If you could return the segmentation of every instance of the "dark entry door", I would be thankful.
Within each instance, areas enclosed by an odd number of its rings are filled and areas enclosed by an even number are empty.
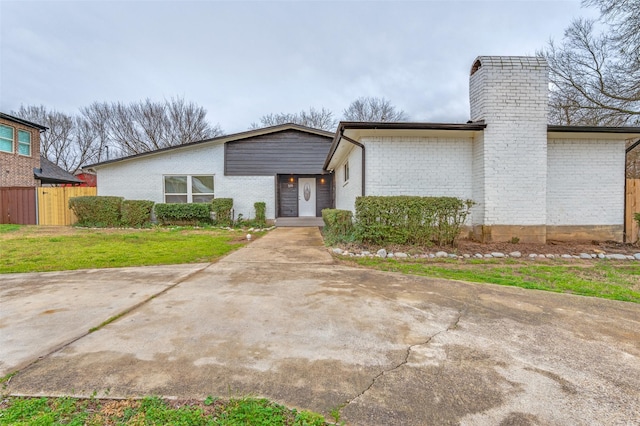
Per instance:
[[[298,180],[296,177],[284,175],[280,175],[278,178],[279,200],[278,207],[279,205],[278,217],[298,217]]]

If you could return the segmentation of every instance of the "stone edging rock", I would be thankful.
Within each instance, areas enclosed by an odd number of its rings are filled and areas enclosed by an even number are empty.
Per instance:
[[[577,259],[584,260],[602,259],[615,260],[636,260],[640,261],[640,252],[632,255],[597,253],[598,254],[580,253],[578,255],[564,254],[560,255],[548,254],[536,254],[532,253],[525,257],[518,251],[508,253],[496,252],[487,253],[463,254],[448,253],[444,251],[440,251],[411,255],[401,252],[389,252],[385,249],[378,250],[375,254],[368,251],[352,252],[338,248],[331,248],[332,253],[343,256],[358,257],[399,258],[397,259],[412,258],[434,259],[438,258],[461,259],[468,259],[475,258],[479,259],[506,258],[522,258],[532,260],[554,259],[571,260]]]

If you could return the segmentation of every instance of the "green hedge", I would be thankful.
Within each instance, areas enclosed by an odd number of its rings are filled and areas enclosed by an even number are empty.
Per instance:
[[[352,212],[348,210],[332,209],[322,209],[322,215],[325,225],[325,231],[331,232],[331,233],[344,235],[350,233],[353,229],[353,217]]]
[[[132,227],[142,227],[148,225],[151,220],[151,213],[154,205],[154,201],[144,200],[123,200],[121,207],[121,222],[123,226]]]
[[[354,229],[352,212],[347,210],[331,209],[322,209],[322,217],[325,225],[323,231],[325,242],[330,245],[342,242],[354,242]]]
[[[256,202],[255,204],[254,202],[255,216],[255,220],[257,225],[262,226],[266,225],[266,203],[264,202]]]
[[[449,197],[388,196],[366,196],[356,198],[356,238],[364,242],[375,244],[429,245],[433,243],[440,245],[453,245],[470,211],[473,201]]]
[[[69,199],[69,207],[74,213],[78,220],[77,224],[81,226],[106,227],[115,227],[120,225],[121,215],[121,205],[123,201],[123,197],[107,196],[83,196],[79,197],[73,197]]]
[[[231,212],[233,208],[233,198],[216,198],[211,201],[211,211],[213,211],[215,215],[215,224],[223,226],[230,226],[232,223],[232,217]]]
[[[155,205],[154,211],[157,219],[163,224],[171,224],[176,225],[191,224],[196,225],[200,223],[210,223],[211,221],[210,215],[211,203],[160,203]]]

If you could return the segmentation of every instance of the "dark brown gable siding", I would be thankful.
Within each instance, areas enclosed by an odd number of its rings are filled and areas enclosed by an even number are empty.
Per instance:
[[[286,130],[284,131],[226,143],[225,148],[225,175],[234,176],[265,176],[279,174],[323,174],[323,165],[332,142],[331,137],[325,137],[295,130]]]

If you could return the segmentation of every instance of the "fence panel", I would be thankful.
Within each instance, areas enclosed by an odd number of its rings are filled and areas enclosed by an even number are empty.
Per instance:
[[[36,204],[35,187],[4,187],[0,189],[0,224],[13,224],[36,225]]]
[[[633,218],[635,213],[640,213],[640,179],[626,179],[626,203],[625,222],[626,226],[625,228],[626,242],[635,243],[638,239],[638,234],[639,230],[637,221]]]
[[[70,198],[80,196],[95,196],[97,192],[95,187],[38,187],[38,216],[40,225],[57,225],[61,226],[74,224],[77,220],[74,214],[68,207],[68,202]]]

